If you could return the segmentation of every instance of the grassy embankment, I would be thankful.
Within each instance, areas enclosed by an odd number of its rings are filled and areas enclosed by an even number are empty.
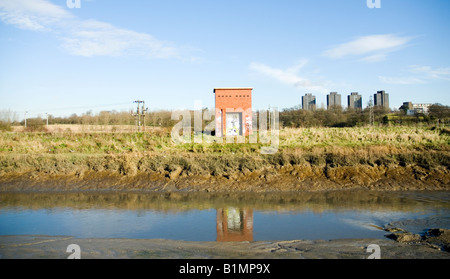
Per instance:
[[[264,155],[260,153],[261,144],[214,143],[208,144],[173,144],[169,130],[149,131],[145,133],[82,133],[64,132],[42,133],[4,132],[0,134],[0,190],[29,189],[39,184],[53,185],[53,189],[63,185],[48,182],[63,179],[69,183],[82,185],[76,189],[97,189],[101,188],[153,190],[249,190],[253,191],[292,190],[314,190],[352,188],[387,189],[395,190],[406,189],[449,189],[450,177],[450,130],[410,127],[364,127],[358,128],[312,128],[284,129],[280,131],[279,151],[272,155]],[[96,188],[92,183],[103,184]]]

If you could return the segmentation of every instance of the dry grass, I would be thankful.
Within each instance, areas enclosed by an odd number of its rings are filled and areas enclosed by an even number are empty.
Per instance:
[[[280,132],[280,142],[282,146],[291,147],[298,147],[330,146],[334,147],[339,146],[361,147],[377,145],[402,146],[407,147],[425,145],[450,145],[450,136],[443,134],[441,130],[435,129],[404,127],[356,127],[354,128],[297,128],[299,129],[287,128]]]
[[[0,133],[0,153],[37,154],[48,153],[52,154],[71,153],[96,154],[118,154],[134,152],[142,153],[149,152],[178,152],[183,151],[195,153],[243,153],[248,154],[258,152],[262,144],[246,144],[220,142],[196,144],[176,144],[171,140],[170,129],[149,129],[144,133],[126,132],[130,127],[117,126],[104,128],[100,126],[91,126],[83,128],[78,124],[73,127],[60,127],[53,132],[43,133],[6,132]],[[300,152],[304,150],[313,151],[318,148],[322,151],[330,149],[343,148],[364,148],[375,146],[382,148],[424,148],[442,150],[448,150],[450,143],[450,135],[443,130],[435,129],[404,127],[360,127],[356,128],[287,128],[280,131],[280,150]],[[79,129],[85,129],[86,132],[80,132]]]
[[[234,172],[245,172],[291,165],[304,165],[336,167],[341,166],[370,165],[417,165],[429,169],[440,166],[450,169],[450,134],[446,130],[404,127],[360,128],[290,128],[280,131],[280,143],[279,152],[273,155],[263,155],[259,153],[261,144],[214,143],[208,144],[175,144],[170,137],[170,130],[159,129],[142,133],[112,132],[92,133],[94,132],[78,133],[66,130],[47,133],[0,132],[0,174],[31,171],[43,173],[71,173],[89,170],[114,172],[124,175],[133,175],[139,172],[155,171],[167,175],[180,170],[186,175],[227,175]]]

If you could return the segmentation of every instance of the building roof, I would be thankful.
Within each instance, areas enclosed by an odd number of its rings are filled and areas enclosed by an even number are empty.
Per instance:
[[[216,90],[253,90],[253,88],[214,88],[214,91],[212,92],[216,93]]]

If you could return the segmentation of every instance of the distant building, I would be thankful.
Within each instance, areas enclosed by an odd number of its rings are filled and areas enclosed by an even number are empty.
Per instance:
[[[415,114],[414,109],[413,111],[413,106],[412,102],[403,102],[402,106],[398,109],[401,110],[403,110],[406,114],[410,116]]]
[[[308,94],[304,94],[306,95],[302,97],[302,109],[304,110],[311,111],[315,111],[316,109],[316,97],[309,93]]]
[[[352,92],[351,95],[348,96],[348,107],[349,109],[362,110],[362,96],[357,92]]]
[[[415,112],[415,114],[427,114],[429,113],[429,109],[432,104],[425,104],[421,103],[423,104],[414,104],[412,105],[413,109]]]
[[[389,94],[388,94],[383,90],[384,91],[379,91],[375,94],[374,95],[374,105],[380,107],[382,107],[388,110],[390,109],[389,104]]]
[[[413,103],[411,102],[403,102],[403,104],[401,108],[407,110],[412,110],[413,108]]]
[[[414,104],[411,102],[404,102],[400,109],[405,110],[407,115],[411,116],[419,114],[428,114],[429,110],[429,107],[433,104]]]
[[[329,109],[335,107],[335,108],[340,107],[342,107],[341,99],[341,95],[336,92],[330,92],[329,96],[328,94],[327,97],[327,108]]]

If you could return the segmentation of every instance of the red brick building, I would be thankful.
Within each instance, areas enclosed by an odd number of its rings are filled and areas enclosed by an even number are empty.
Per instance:
[[[216,136],[247,136],[251,133],[252,125],[252,88],[218,88],[214,89],[215,95],[216,117]]]

